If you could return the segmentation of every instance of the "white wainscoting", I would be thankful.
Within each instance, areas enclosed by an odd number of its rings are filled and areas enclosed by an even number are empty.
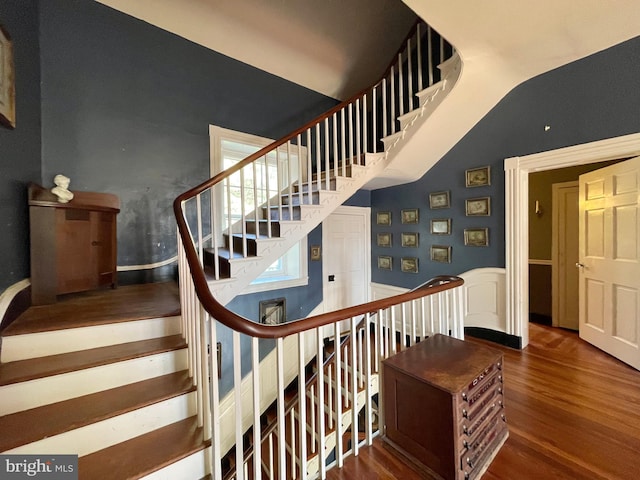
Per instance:
[[[485,328],[502,332],[506,332],[505,268],[478,268],[459,275],[465,282],[463,286],[463,303],[464,327],[476,327]],[[372,299],[375,300],[406,292],[410,289],[371,282],[371,289]]]
[[[468,271],[459,276],[465,280],[463,299],[464,327],[480,327],[507,333],[506,311],[505,268],[481,268]]]

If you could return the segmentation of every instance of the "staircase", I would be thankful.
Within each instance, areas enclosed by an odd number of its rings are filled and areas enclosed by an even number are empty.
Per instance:
[[[393,166],[398,153],[453,88],[460,72],[460,58],[446,42],[426,25],[418,22],[381,81],[290,134],[252,154],[176,198],[173,205],[178,227],[178,256],[181,296],[190,355],[197,365],[205,422],[212,440],[211,471],[216,479],[229,478],[325,478],[329,465],[341,466],[345,455],[356,454],[362,440],[370,445],[378,431],[372,419],[379,414],[376,399],[380,361],[396,352],[396,337],[408,339],[410,344],[437,333],[463,338],[461,279],[441,276],[413,291],[345,309],[279,325],[264,325],[242,317],[223,307],[272,264],[361,188],[370,187],[378,179],[398,175]],[[355,340],[346,361],[335,359],[332,374],[319,367],[313,375],[307,372],[309,353],[321,360],[325,357],[323,341],[329,329],[335,337],[357,339],[356,320],[375,336],[374,342]],[[208,346],[217,344],[219,323],[233,331],[224,352],[233,358],[233,392],[221,400],[217,376],[218,358],[207,354]],[[265,372],[258,338],[274,338],[273,366]],[[242,364],[251,361],[250,374],[242,378]],[[294,392],[307,392],[303,402],[293,398]],[[288,368],[291,363],[297,367],[297,383]],[[287,343],[297,345],[292,355]],[[365,425],[364,432],[359,432],[358,423]]]
[[[174,204],[179,229],[188,229],[211,292],[218,302],[224,305],[335,210],[361,188],[370,188],[381,179],[405,176],[394,169],[394,160],[403,146],[435,110],[453,88],[460,73],[460,58],[443,39],[431,40],[436,34],[427,25],[419,23],[381,81],[369,89],[284,138],[266,147],[179,197]],[[222,211],[222,198],[230,204],[232,195],[238,195],[240,204],[235,211]],[[438,62],[437,68],[428,62]],[[230,194],[231,184],[236,191]]]
[[[283,451],[284,477],[289,478],[301,478],[301,468],[306,469],[306,478],[313,478],[336,462],[338,449],[344,457],[359,444],[365,431],[370,435],[377,426],[378,409],[376,401],[378,393],[379,376],[377,370],[369,375],[368,381],[362,373],[362,368],[353,368],[353,363],[359,360],[349,355],[349,349],[353,348],[351,336],[344,336],[340,343],[338,355],[333,342],[326,342],[323,350],[322,375],[319,371],[316,357],[305,367],[310,374],[304,389],[305,408],[301,409],[298,383],[294,381],[286,387],[284,414],[282,425],[278,422],[277,402],[273,403],[261,416],[261,441],[259,458],[255,456],[252,427],[244,436],[243,471],[245,478],[254,478],[254,461],[261,461],[261,473],[265,478],[272,474],[277,479],[280,474],[279,453]],[[236,451],[233,447],[222,461],[228,467],[221,477],[226,480],[237,478]],[[366,339],[364,321],[357,329],[357,337],[360,347],[366,341],[375,341],[371,338]],[[304,460],[299,456],[300,438],[304,438],[305,445],[303,450]],[[365,414],[371,417],[371,421],[364,421]],[[373,402],[367,402],[367,395]]]
[[[65,296],[55,305],[31,307],[3,332],[0,364],[0,452],[15,454],[79,454],[79,479],[171,478],[201,478],[205,476],[205,456],[208,446],[198,425],[196,406],[196,389],[189,371],[186,343],[183,337],[177,285],[169,283],[142,285]]]

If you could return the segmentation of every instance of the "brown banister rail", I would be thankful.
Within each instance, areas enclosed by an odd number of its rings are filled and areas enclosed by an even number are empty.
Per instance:
[[[250,320],[227,309],[214,299],[202,270],[193,277],[197,295],[206,311],[210,313],[215,319],[231,329],[250,336],[262,338],[277,338],[284,337],[334,323],[349,318],[375,312],[402,303],[463,285],[464,280],[455,276],[437,276],[418,287],[407,292],[366,303],[333,311],[278,325],[264,325]]]
[[[422,22],[418,21],[410,30],[391,62],[379,80],[370,87],[366,87],[346,100],[333,107],[324,113],[287,135],[275,141],[252,154],[236,164],[177,197],[174,201],[174,211],[177,217],[181,216],[181,212],[180,207],[182,202],[190,199],[225,179],[266,154],[272,151],[303,133],[311,127],[323,121],[363,96],[367,92],[381,83],[383,79],[389,74],[395,62],[398,55],[403,49],[408,39],[414,35],[418,26]]]

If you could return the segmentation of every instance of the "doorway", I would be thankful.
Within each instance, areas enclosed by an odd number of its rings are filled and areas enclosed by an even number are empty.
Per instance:
[[[354,207],[342,206],[337,209],[324,221],[322,234],[323,238],[323,302],[325,311],[331,311],[367,302],[370,297],[370,207]]]
[[[529,278],[528,274],[529,246],[529,227],[528,222],[530,210],[529,199],[529,175],[533,173],[632,157],[640,155],[640,133],[633,134],[521,157],[513,157],[505,160],[505,204],[506,216],[505,220],[506,278],[506,333],[521,338],[523,349],[529,343],[528,325],[529,321]]]

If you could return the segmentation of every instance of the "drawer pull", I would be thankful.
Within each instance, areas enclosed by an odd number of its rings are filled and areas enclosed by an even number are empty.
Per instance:
[[[468,418],[468,414],[467,410],[463,408],[462,413],[463,418]]]

